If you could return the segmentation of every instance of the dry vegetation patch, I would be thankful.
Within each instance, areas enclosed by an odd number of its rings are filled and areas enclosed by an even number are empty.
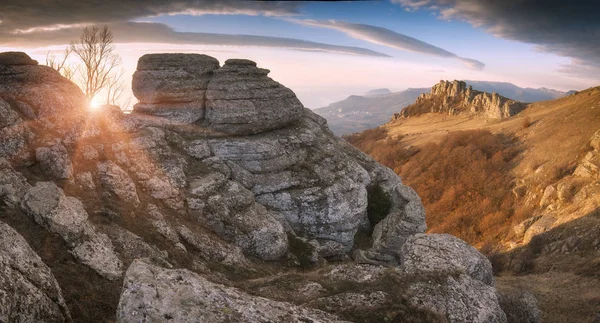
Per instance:
[[[488,241],[498,241],[509,234],[512,224],[529,215],[520,208],[511,192],[514,180],[512,173],[513,161],[519,152],[519,144],[512,136],[495,134],[485,130],[458,131],[450,133],[438,143],[430,143],[418,148],[404,146],[400,140],[387,137],[383,127],[345,137],[347,141],[369,154],[381,163],[391,168],[402,177],[405,183],[414,188],[422,199],[427,212],[427,222],[430,232],[453,234],[475,245]]]

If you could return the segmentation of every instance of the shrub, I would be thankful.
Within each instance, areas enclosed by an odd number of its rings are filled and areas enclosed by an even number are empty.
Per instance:
[[[518,151],[512,138],[482,130],[451,132],[441,142],[426,144],[419,149],[412,147],[404,147],[400,141],[382,137],[384,133],[380,130],[374,130],[365,134],[347,136],[346,140],[358,148],[371,155],[374,159],[391,168],[402,177],[405,183],[415,189],[423,201],[427,214],[427,224],[431,232],[443,232],[455,235],[472,244],[477,244],[487,240],[498,241],[510,232],[516,203],[514,196],[509,193],[512,189],[513,178],[511,174],[512,162]]]

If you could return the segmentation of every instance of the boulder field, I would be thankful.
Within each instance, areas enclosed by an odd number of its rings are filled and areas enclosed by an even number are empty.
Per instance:
[[[131,114],[123,114],[110,107],[93,112],[78,87],[48,67],[40,66],[23,53],[1,53],[0,58],[0,272],[0,321],[5,321],[230,322],[324,322],[396,320],[409,321],[506,322],[506,314],[500,306],[489,261],[471,246],[450,235],[426,235],[425,212],[418,195],[390,170],[332,134],[324,119],[304,107],[291,90],[268,77],[269,71],[246,59],[229,59],[222,65],[213,57],[195,54],[152,54],[141,57],[133,81],[133,92],[139,100]]]

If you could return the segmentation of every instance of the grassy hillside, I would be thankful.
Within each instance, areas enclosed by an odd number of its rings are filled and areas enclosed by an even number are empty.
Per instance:
[[[591,322],[600,311],[600,233],[600,179],[575,176],[574,171],[587,153],[591,151],[590,138],[600,127],[600,87],[586,90],[564,98],[531,104],[521,113],[505,120],[489,121],[471,116],[451,116],[431,113],[420,116],[397,120],[359,134],[345,137],[349,142],[391,168],[419,193],[427,210],[428,232],[448,232],[461,237],[489,254],[500,274],[498,282],[500,288],[509,291],[524,289],[532,291],[539,300],[546,322]],[[525,235],[520,229],[524,220],[534,223]]]

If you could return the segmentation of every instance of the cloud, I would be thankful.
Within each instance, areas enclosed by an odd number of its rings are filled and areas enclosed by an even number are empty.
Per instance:
[[[453,19],[465,21],[498,37],[537,45],[537,49],[544,52],[548,52],[572,59],[571,63],[560,67],[560,71],[570,74],[600,80],[600,1],[580,1],[576,2],[527,0],[511,1],[448,0],[391,0],[400,4],[410,11],[425,9],[437,12],[441,19]]]
[[[349,36],[354,38],[397,49],[441,57],[458,59],[471,69],[482,69],[486,65],[479,61],[468,58],[464,58],[446,50],[414,38],[385,28],[369,25],[332,20],[321,21],[309,20],[287,19],[286,20],[307,26],[332,29],[343,32]]]
[[[44,0],[1,0],[0,5],[0,27],[6,31],[13,31],[17,30],[26,31],[39,27],[53,27],[63,25],[107,23],[129,21],[139,18],[169,14],[189,14],[193,15],[212,14],[236,14],[274,16],[288,16],[298,14],[299,4],[294,2],[264,1],[214,0],[109,0],[56,0],[52,1]]]
[[[388,57],[388,55],[364,48],[347,46],[341,46],[289,38],[248,35],[237,35],[191,32],[177,32],[165,24],[139,22],[111,23],[109,27],[115,36],[115,43],[157,43],[203,45],[240,46],[270,47],[309,51],[313,51],[379,57]],[[44,30],[37,30],[25,33],[0,34],[0,46],[25,47],[36,47],[63,44],[67,44],[72,40],[77,39],[81,32],[81,27],[69,27],[60,29]]]

